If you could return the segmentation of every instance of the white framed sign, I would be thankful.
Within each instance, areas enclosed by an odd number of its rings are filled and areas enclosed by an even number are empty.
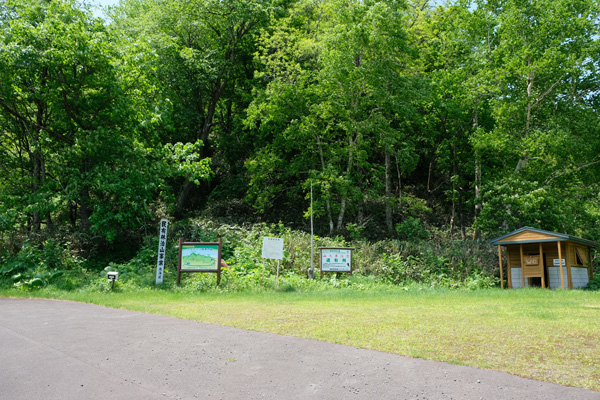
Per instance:
[[[352,251],[355,248],[332,248],[320,247],[320,258],[321,272],[352,272]]]
[[[281,238],[263,237],[262,256],[263,259],[273,259],[282,260],[283,256],[284,240]]]
[[[554,266],[558,267],[559,265],[559,259],[553,259],[553,266]],[[565,266],[566,264],[565,259],[562,259],[562,266]]]

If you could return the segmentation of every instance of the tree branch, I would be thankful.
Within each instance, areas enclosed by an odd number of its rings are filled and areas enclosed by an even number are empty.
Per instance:
[[[600,164],[600,159],[598,159],[588,163],[580,165],[575,168],[571,170],[568,170],[553,174],[554,175],[550,177],[545,181],[545,185],[549,185],[552,181],[561,177],[567,175],[571,173],[576,172],[593,165]]]

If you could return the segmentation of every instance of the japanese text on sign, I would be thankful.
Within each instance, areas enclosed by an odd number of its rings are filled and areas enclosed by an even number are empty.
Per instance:
[[[157,263],[156,284],[162,284],[164,277],[164,267],[166,252],[166,248],[168,225],[168,220],[162,218],[160,222],[159,237],[159,241]]]
[[[321,267],[322,271],[331,272],[351,272],[352,254],[351,249],[321,249]]]
[[[262,258],[265,259],[274,259],[283,260],[283,254],[284,240],[281,238],[263,237]]]

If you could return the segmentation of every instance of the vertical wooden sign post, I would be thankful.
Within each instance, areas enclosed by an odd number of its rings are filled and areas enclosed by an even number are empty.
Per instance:
[[[164,267],[166,252],[167,235],[168,227],[168,220],[163,218],[160,222],[159,231],[159,241],[157,261],[156,281],[154,282],[158,285],[163,283],[164,271]]]
[[[180,285],[181,273],[188,272],[205,272],[217,274],[217,285],[220,285],[221,271],[222,238],[219,238],[218,242],[185,242],[180,236],[179,241],[179,252],[178,263],[177,284]]]

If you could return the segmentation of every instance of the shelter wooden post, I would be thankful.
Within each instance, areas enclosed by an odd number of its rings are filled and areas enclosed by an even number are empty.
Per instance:
[[[562,257],[561,242],[559,241],[557,242],[558,248],[559,266],[561,281],[561,287],[563,291],[565,289],[564,282],[564,278],[562,261]],[[566,266],[566,261],[565,264]]]
[[[182,251],[183,237],[180,237],[179,240],[178,260],[178,268],[177,281],[177,285],[180,285],[181,281],[181,277],[182,257]]]
[[[539,262],[541,266],[541,276],[542,288],[545,288],[545,267],[543,255],[543,247],[541,241],[539,244],[539,255],[540,259]]]
[[[592,258],[591,248],[588,248],[588,276],[590,281],[591,281],[593,277],[593,273]]]
[[[499,264],[500,270],[501,285],[501,289],[504,289],[503,270],[502,260],[501,245],[498,245]]]
[[[520,244],[520,260],[521,266],[522,284],[522,288],[526,287],[525,286],[525,265],[523,253],[523,246],[524,245]]]
[[[567,243],[566,246],[567,247],[566,252],[565,264],[567,267],[567,288],[569,289],[573,289],[572,278],[572,269],[571,267],[574,262],[572,258],[572,252],[575,252],[575,250],[572,245],[573,244]]]
[[[507,284],[508,288],[512,289],[512,270],[511,272],[512,265],[511,260],[510,251],[507,247]]]

